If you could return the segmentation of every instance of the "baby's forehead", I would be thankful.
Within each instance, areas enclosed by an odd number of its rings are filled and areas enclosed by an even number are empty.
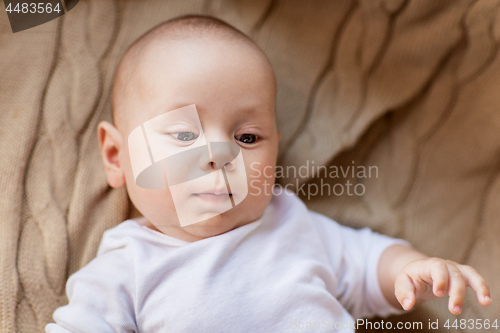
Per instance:
[[[147,81],[152,77],[157,76],[162,69],[168,69],[172,71],[181,69],[190,70],[185,73],[191,77],[203,74],[208,67],[215,67],[220,70],[214,74],[223,74],[226,70],[228,58],[239,59],[242,72],[249,62],[259,71],[268,71],[270,80],[274,80],[274,72],[267,59],[263,53],[251,45],[244,43],[235,43],[234,41],[218,40],[208,37],[191,38],[168,40],[158,38],[150,40],[147,44],[139,44],[124,56],[117,70],[115,84],[133,83],[134,80]]]
[[[276,83],[272,67],[263,52],[252,42],[235,34],[219,35],[204,34],[200,29],[201,33],[192,36],[181,33],[152,33],[135,42],[122,59],[117,69],[112,99],[114,120],[118,121],[126,116],[121,110],[120,104],[140,99],[154,98],[170,79],[169,88],[181,86],[181,82],[174,82],[180,78],[184,81],[188,81],[190,85],[197,82],[207,68],[215,69],[210,73],[212,80],[212,84],[219,85],[227,71],[228,57],[240,65],[234,72],[237,76],[253,63],[253,70],[244,72],[245,76],[261,75],[269,84],[264,84],[270,87],[269,91],[275,91]],[[245,118],[248,113],[241,108],[238,115]],[[201,93],[210,87],[200,87],[197,92]],[[187,99],[184,105],[188,105],[196,101]],[[235,77],[234,82],[241,81],[241,78]],[[227,94],[231,93],[228,89]],[[161,74],[162,78],[158,79]]]

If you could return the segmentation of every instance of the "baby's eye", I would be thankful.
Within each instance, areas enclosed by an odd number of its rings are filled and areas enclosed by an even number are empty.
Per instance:
[[[235,136],[236,139],[241,142],[244,143],[250,144],[255,142],[257,140],[257,136],[253,134],[243,134]]]
[[[185,142],[194,140],[198,137],[197,136],[195,133],[186,131],[187,132],[170,133],[173,137],[180,141],[184,141]]]

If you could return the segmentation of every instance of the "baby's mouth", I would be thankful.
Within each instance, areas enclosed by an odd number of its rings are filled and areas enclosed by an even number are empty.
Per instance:
[[[210,191],[199,192],[197,193],[193,193],[194,196],[203,200],[207,202],[214,203],[222,203],[228,201],[232,196],[232,192],[214,190],[210,190]]]

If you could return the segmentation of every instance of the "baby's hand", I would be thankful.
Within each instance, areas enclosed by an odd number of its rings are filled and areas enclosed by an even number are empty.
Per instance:
[[[482,276],[473,268],[466,265],[462,265],[450,260],[445,260],[437,258],[427,258],[412,261],[403,267],[397,276],[395,284],[395,294],[399,302],[405,310],[409,310],[420,300],[432,300],[444,296],[447,289],[450,297],[448,307],[451,313],[457,315],[461,313],[467,285],[469,286],[476,292],[479,303],[483,306],[487,306],[491,304],[489,286]]]

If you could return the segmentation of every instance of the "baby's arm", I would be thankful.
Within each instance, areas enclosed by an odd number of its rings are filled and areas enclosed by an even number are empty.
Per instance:
[[[485,306],[492,304],[488,285],[484,279],[474,268],[451,261],[433,257],[431,258],[410,247],[399,244],[395,244],[387,248],[380,257],[378,268],[378,278],[381,289],[385,297],[393,306],[398,307],[400,303],[407,311],[417,304],[444,296],[447,290],[450,297],[448,307],[451,313],[457,315],[461,313],[466,287],[469,286],[476,292],[480,305]]]

